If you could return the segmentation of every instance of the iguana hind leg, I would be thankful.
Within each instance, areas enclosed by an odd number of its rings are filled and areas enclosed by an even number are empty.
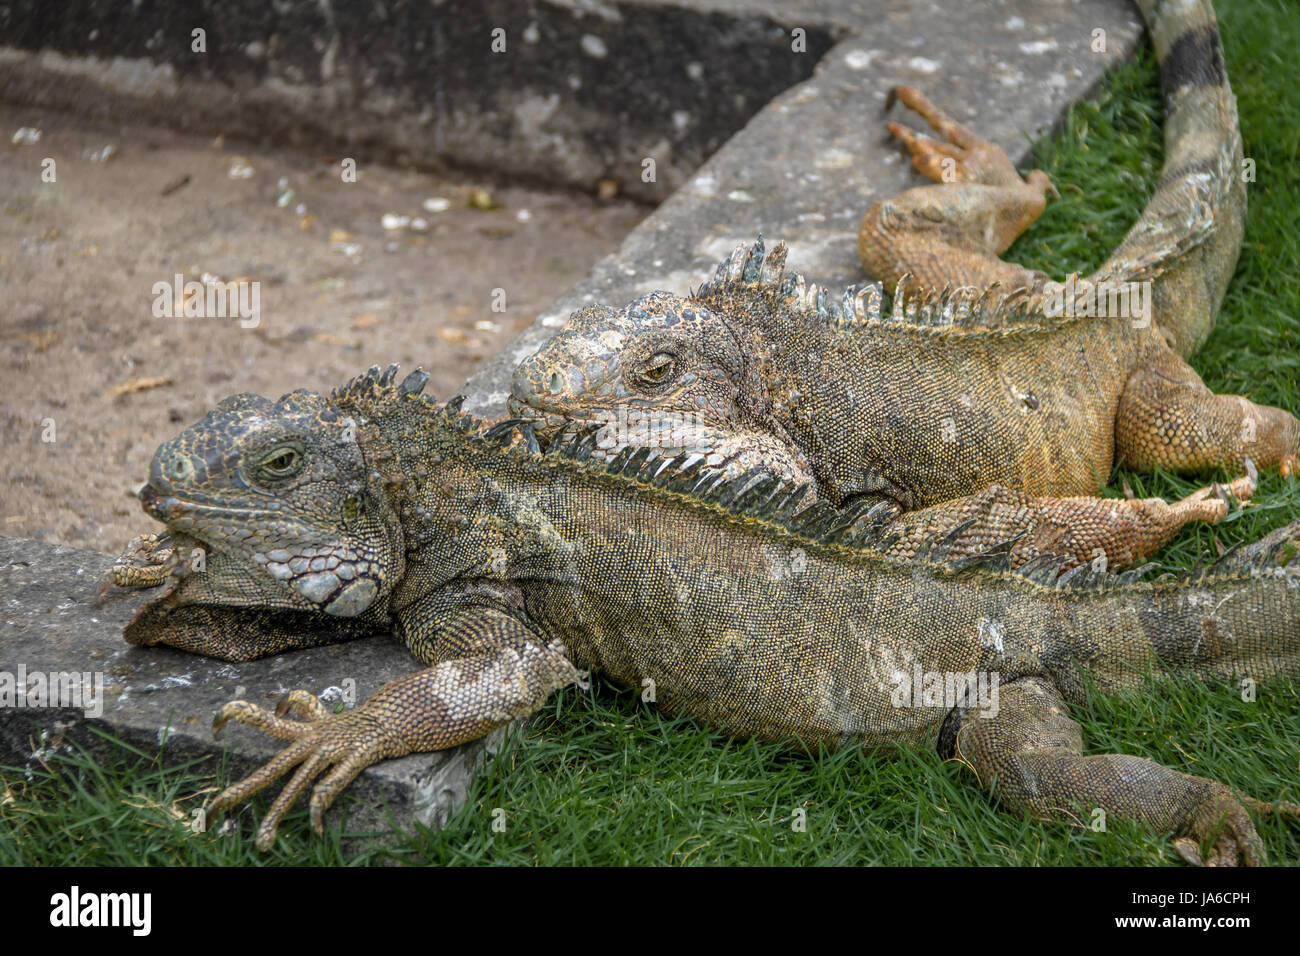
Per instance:
[[[1219,522],[1228,515],[1230,499],[1246,500],[1256,491],[1254,472],[1225,486],[1210,485],[1177,502],[1169,503],[1159,498],[1133,499],[1105,499],[1093,497],[1046,498],[995,485],[978,494],[948,501],[899,516],[891,527],[902,535],[889,552],[901,558],[915,554],[926,540],[952,535],[947,544],[949,557],[959,559],[987,552],[999,543],[1020,536],[1011,549],[1011,566],[1018,567],[1038,555],[1051,554],[1062,558],[1061,571],[1103,558],[1099,570],[1127,567],[1159,550],[1177,535],[1189,521]]]
[[[1164,348],[1137,368],[1126,383],[1116,415],[1116,458],[1136,469],[1161,468],[1177,472],[1199,472],[1215,468],[1238,470],[1247,457],[1263,468],[1278,468],[1284,475],[1291,473],[1300,454],[1300,421],[1280,408],[1258,405],[1241,396],[1215,394],[1206,387],[1199,376],[1183,359]]]
[[[940,747],[972,768],[982,785],[1012,812],[1042,819],[1057,819],[1090,826],[1096,810],[1144,821],[1157,830],[1174,833],[1177,852],[1192,865],[1258,865],[1266,862],[1264,848],[1245,807],[1267,814],[1280,813],[1300,820],[1300,808],[1291,803],[1264,803],[1237,794],[1218,781],[1184,774],[1141,757],[1119,754],[1082,755],[1082,735],[1059,690],[1046,678],[1028,677],[1001,686],[974,707],[952,714],[941,738]]]
[[[980,138],[967,128],[949,118],[916,89],[899,86],[890,92],[890,105],[895,98],[919,114],[945,141],[922,135],[897,122],[890,122],[887,129],[910,151],[914,168],[942,185],[912,188],[889,200],[872,204],[862,219],[859,232],[859,251],[865,270],[892,291],[905,274],[912,273],[909,290],[940,289],[947,285],[985,288],[999,281],[1006,292],[1022,286],[1033,287],[1047,279],[1046,275],[997,258],[1044,210],[1046,193],[1056,194],[1046,174],[1038,169],[1022,180],[1004,151]]]

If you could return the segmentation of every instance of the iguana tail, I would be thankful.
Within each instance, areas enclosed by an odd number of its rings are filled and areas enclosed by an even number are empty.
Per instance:
[[[1181,674],[1203,679],[1233,680],[1300,679],[1300,560],[1285,568],[1279,565],[1280,546],[1235,565],[1229,563],[1189,579],[1109,588],[1104,585],[1066,608],[1060,632],[1068,636],[1073,660],[1052,668],[1055,681],[1069,697],[1082,696],[1078,664],[1103,691],[1139,689],[1149,668],[1166,675]]]
[[[1153,287],[1153,318],[1176,352],[1186,359],[1205,342],[1237,261],[1245,223],[1246,201],[1242,146],[1235,100],[1227,78],[1216,19],[1209,0],[1136,0],[1146,21],[1159,64],[1165,114],[1165,162],[1155,192],[1134,226],[1096,275],[1122,280],[1141,280],[1159,276]]]

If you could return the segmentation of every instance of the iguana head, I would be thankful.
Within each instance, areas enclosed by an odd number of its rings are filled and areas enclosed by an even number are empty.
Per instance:
[[[695,414],[719,425],[740,425],[750,408],[761,402],[761,381],[750,381],[752,358],[722,318],[694,300],[664,292],[653,292],[618,310],[595,305],[574,313],[560,333],[515,369],[512,385],[512,411],[526,409],[573,420],[597,418],[598,413],[620,407],[662,413]]]
[[[882,290],[876,284],[832,294],[785,268],[788,248],[780,241],[768,249],[760,235],[754,243],[741,245],[716,268],[714,276],[688,297],[655,291],[620,310],[592,307],[574,313],[564,329],[516,368],[509,405],[513,414],[538,418],[553,428],[565,422],[599,424],[597,452],[609,457],[626,448],[659,447],[666,455],[700,453],[733,477],[754,466],[794,482],[813,484],[814,476],[807,452],[792,437],[792,421],[809,415],[800,381],[817,377],[815,356],[830,348],[833,335],[881,321]],[[938,303],[921,309],[926,318],[943,310]],[[902,316],[902,297],[895,302]]]
[[[141,499],[147,513],[164,523],[170,532],[213,553],[211,567],[229,582],[228,604],[239,605],[243,594],[263,606],[319,611],[342,618],[359,616],[390,590],[403,569],[401,529],[375,470],[359,445],[364,422],[321,395],[300,389],[274,402],[251,393],[230,397],[156,452]],[[220,585],[215,580],[204,583],[208,592]]]
[[[567,424],[599,426],[594,455],[608,459],[627,447],[652,447],[666,457],[692,453],[704,456],[710,464],[737,474],[756,466],[795,482],[812,481],[805,459],[768,412],[769,403],[760,343],[740,326],[696,299],[655,291],[620,309],[593,306],[574,313],[562,331],[515,369],[509,406],[512,414],[540,419],[552,428]]]

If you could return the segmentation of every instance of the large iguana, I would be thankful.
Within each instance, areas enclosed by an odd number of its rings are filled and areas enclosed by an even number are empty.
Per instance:
[[[939,158],[953,162],[959,182],[911,190],[865,216],[862,248],[889,248],[867,264],[894,263],[886,276],[899,282],[892,310],[884,313],[874,288],[829,295],[785,268],[785,246],[738,248],[692,296],[652,293],[621,309],[588,307],[516,369],[510,409],[556,422],[593,422],[602,426],[599,454],[611,455],[628,446],[655,445],[667,454],[697,453],[734,474],[756,465],[796,478],[815,477],[819,493],[837,503],[868,497],[896,508],[899,529],[912,538],[958,525],[973,515],[1009,514],[1034,535],[1100,522],[1109,530],[1059,545],[1082,559],[1099,550],[1114,562],[1129,563],[1162,546],[1189,519],[1217,520],[1227,509],[1206,503],[1206,490],[1173,507],[1157,499],[1120,503],[1075,498],[1098,491],[1118,459],[1135,468],[1184,472],[1241,468],[1246,457],[1289,474],[1300,451],[1300,421],[1286,411],[1211,393],[1181,356],[1205,338],[1236,259],[1245,207],[1235,109],[1209,4],[1144,4],[1160,60],[1168,114],[1166,167],[1154,197],[1104,270],[1111,284],[1087,280],[1059,303],[1049,301],[1042,279],[995,257],[1026,223],[1027,195],[1046,188],[1041,172],[1022,183],[1004,154],[945,117],[913,90],[902,96],[951,141],[947,145],[901,131],[923,170],[939,174]],[[935,296],[909,291],[898,271],[914,269],[929,283],[1006,281],[1029,285],[1018,295],[981,285]],[[1147,295],[1137,311],[1131,292]]]
[[[227,400],[157,451],[141,501],[168,529],[151,544],[170,559],[153,565],[137,550],[112,575],[116,584],[164,586],[124,632],[131,644],[164,644],[237,661],[375,631],[398,635],[425,666],[351,710],[332,715],[307,691],[292,691],[275,714],[244,700],[223,706],[213,726],[236,720],[290,743],[280,755],[215,798],[214,810],[231,808],[297,767],[258,830],[258,845],[268,847],[288,806],[309,788],[312,825],[359,771],[383,758],[453,746],[538,709],[553,690],[584,681],[583,669],[596,669],[628,687],[654,681],[658,705],[732,734],[817,748],[934,746],[957,756],[1013,812],[1059,820],[1098,807],[1175,833],[1178,851],[1191,862],[1263,863],[1263,849],[1247,811],[1300,815],[1293,803],[1260,803],[1219,783],[1123,754],[1086,755],[1068,704],[1080,702],[1086,677],[1105,691],[1139,687],[1148,673],[1265,678],[1300,676],[1300,569],[1277,564],[1274,550],[1191,579],[1148,582],[1082,568],[1063,578],[1046,561],[1024,574],[1004,571],[995,557],[960,569],[944,559],[941,546],[909,563],[882,558],[877,524],[850,524],[827,502],[793,515],[797,494],[771,475],[737,480],[629,451],[610,464],[591,460],[589,442],[537,453],[530,424],[512,420],[489,427],[419,394],[427,376],[417,370],[403,380],[375,368],[327,397],[301,390],[274,401],[246,394]],[[949,700],[911,685],[914,675],[953,688]],[[207,552],[200,572],[188,558],[195,546]]]

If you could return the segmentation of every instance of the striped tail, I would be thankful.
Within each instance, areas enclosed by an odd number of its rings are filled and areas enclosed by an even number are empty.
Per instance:
[[[1154,195],[1126,237],[1096,275],[1131,281],[1153,279],[1154,320],[1174,350],[1186,359],[1206,341],[1236,264],[1245,227],[1246,191],[1242,175],[1243,152],[1235,101],[1226,74],[1217,23],[1209,0],[1136,0],[1146,21],[1159,64],[1165,114],[1165,162]]]
[[[1078,650],[1049,664],[1049,671],[1070,700],[1084,700],[1084,685],[1077,665],[1106,693],[1142,689],[1148,672],[1157,677],[1178,675],[1217,680],[1300,680],[1300,559],[1283,568],[1269,557],[1175,581],[1144,582],[1097,589],[1063,606],[1064,617],[1057,630]]]

